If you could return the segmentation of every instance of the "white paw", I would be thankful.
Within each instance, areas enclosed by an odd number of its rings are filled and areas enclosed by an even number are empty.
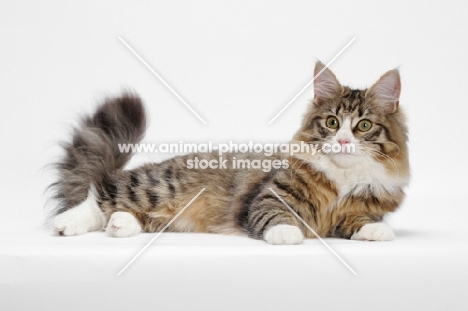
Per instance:
[[[111,216],[105,231],[111,236],[116,237],[129,237],[137,235],[141,232],[142,229],[137,219],[131,214],[127,212],[114,212]]]
[[[84,234],[88,232],[88,225],[80,219],[73,213],[68,213],[68,211],[58,215],[54,218],[53,225],[54,232],[59,235],[71,236],[76,235],[80,235]]]
[[[56,216],[53,220],[52,226],[55,234],[68,236],[85,234],[90,231],[94,231],[102,229],[105,219],[105,218],[95,199],[93,194],[90,192],[87,199],[77,206],[66,211]]]
[[[271,244],[278,245],[282,244],[287,245],[300,244],[303,239],[303,234],[299,228],[295,226],[287,225],[277,225],[270,228],[264,232],[264,240]]]
[[[358,232],[354,233],[351,237],[352,240],[357,240],[378,241],[388,241],[394,239],[394,233],[392,229],[387,225],[383,223],[370,223],[364,225]]]

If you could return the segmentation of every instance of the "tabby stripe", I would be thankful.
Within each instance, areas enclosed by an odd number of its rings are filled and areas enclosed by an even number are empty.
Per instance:
[[[169,190],[173,196],[175,193],[175,188],[173,184],[172,183],[168,183],[168,186]]]
[[[354,99],[358,98],[360,93],[360,90],[351,90],[351,92],[349,96],[349,98]]]
[[[313,218],[315,223],[317,224],[318,223],[317,218],[317,208],[314,204],[310,203],[309,205],[310,209],[309,210],[312,215]]]
[[[341,110],[342,105],[340,105],[336,108],[335,115],[338,115],[340,110]]]
[[[270,199],[275,201],[276,202],[280,202],[277,197],[271,194],[266,193],[266,194],[263,195],[254,201],[257,201],[261,202],[265,200],[269,200]]]
[[[319,127],[318,131],[322,139],[328,136],[329,132],[324,128],[320,126],[320,129]]]
[[[300,202],[307,201],[302,193],[298,193],[298,191],[294,188],[293,188],[286,184],[281,183],[277,180],[275,180],[274,183],[277,188],[286,192],[292,196],[298,201]]]
[[[253,212],[250,213],[250,219],[249,224],[250,226],[255,228],[256,225],[255,224],[260,221],[267,212],[267,211],[264,210],[262,208],[261,210],[257,210]]]
[[[129,197],[131,201],[136,203],[137,201],[138,203],[138,199],[136,194],[131,186],[129,186],[131,185],[127,186],[128,194],[129,192]]]
[[[379,199],[379,198],[374,195],[371,195],[370,199],[375,206],[380,206],[381,204],[380,200]]]
[[[243,228],[247,228],[249,213],[249,209],[252,203],[257,196],[258,196],[262,189],[263,185],[269,182],[274,176],[274,171],[272,170],[265,176],[261,182],[253,184],[252,188],[250,190],[246,195],[244,198],[244,202],[243,202],[241,210],[238,217],[238,221],[239,225]]]
[[[380,129],[375,130],[372,132],[366,135],[364,135],[364,138],[369,141],[370,141],[376,137],[380,136],[380,135],[382,132],[382,128],[378,128]]]
[[[146,194],[148,198],[151,205],[151,207],[156,207],[158,205],[159,197],[158,195],[153,192],[149,189],[147,189],[146,192]]]
[[[260,230],[262,234],[267,227],[268,229],[269,224],[273,221],[272,220],[278,217],[278,214],[274,214],[265,221],[264,222]]]
[[[348,237],[344,236],[343,230],[343,226],[346,219],[344,216],[343,218],[341,218],[338,224],[337,224],[333,230],[332,235],[337,237],[350,238],[350,236]]]
[[[393,142],[392,138],[391,137],[389,129],[384,125],[380,123],[376,123],[376,125],[380,126],[382,129],[383,127],[383,129],[388,140]]]
[[[302,178],[301,173],[298,173],[297,170],[300,170],[298,169],[297,169],[294,176],[293,184],[294,182],[295,184],[296,182],[304,187],[302,188],[306,190],[302,192],[304,193],[308,193],[309,187],[309,186],[306,181]]]
[[[166,169],[163,175],[164,180],[168,182],[169,183],[171,181],[172,177],[172,168],[170,167]]]
[[[176,168],[175,171],[175,178],[176,180],[180,180],[180,171],[182,171],[178,168]]]
[[[358,110],[358,117],[361,118],[364,114],[364,108],[363,107],[359,107]]]
[[[319,116],[317,116],[315,117],[309,121],[308,127],[311,128],[313,128],[315,124],[321,120],[323,118]]]
[[[126,209],[131,209],[131,207],[124,202],[119,202],[119,204],[120,204]]]
[[[324,138],[327,136],[328,136],[328,132],[320,123],[320,119],[321,121],[322,117],[316,117],[312,119],[312,120],[309,128],[313,131],[311,132],[319,132],[319,133],[323,139]]]
[[[116,199],[118,193],[118,189],[116,185],[114,184],[112,180],[108,180],[106,179],[103,183],[103,185],[104,189],[110,198],[111,200],[115,200],[115,197]]]
[[[374,144],[379,146],[380,150],[378,150],[386,154],[385,149],[385,145],[382,143],[380,143],[374,142]]]
[[[130,180],[132,188],[133,187],[138,187],[140,184],[140,180],[139,182],[138,176],[136,171],[131,171],[130,176]]]

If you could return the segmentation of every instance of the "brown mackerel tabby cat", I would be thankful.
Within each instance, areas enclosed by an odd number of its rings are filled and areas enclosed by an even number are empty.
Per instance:
[[[166,230],[176,232],[203,232],[228,234],[245,233],[250,237],[264,240],[272,244],[298,244],[305,238],[315,237],[276,196],[275,191],[320,237],[337,237],[360,240],[391,240],[394,236],[392,229],[382,222],[385,215],[397,209],[404,197],[404,188],[408,185],[409,171],[405,115],[399,107],[400,79],[398,70],[389,70],[371,88],[364,90],[351,89],[340,84],[333,73],[320,62],[315,65],[315,74],[325,69],[314,82],[315,97],[304,117],[301,125],[291,142],[313,144],[320,146],[327,144],[354,145],[355,152],[276,154],[269,157],[259,154],[231,153],[223,156],[230,164],[234,157],[248,160],[287,159],[288,166],[266,172],[261,169],[238,169],[228,165],[227,169],[189,169],[186,161],[196,159],[218,159],[218,153],[203,153],[178,156],[161,163],[147,164],[132,170],[123,170],[131,155],[119,152],[118,143],[138,143],[144,135],[146,124],[145,110],[137,95],[127,94],[105,101],[93,115],[82,118],[81,126],[75,128],[71,141],[65,144],[65,156],[57,165],[60,179],[52,185],[59,203],[54,212],[52,224],[56,233],[67,236],[105,229],[110,236],[127,237],[143,232],[155,232],[161,230],[203,188],[207,188]]]

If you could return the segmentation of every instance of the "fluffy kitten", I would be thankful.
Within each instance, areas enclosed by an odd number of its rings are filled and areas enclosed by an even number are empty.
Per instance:
[[[392,240],[394,235],[390,227],[382,222],[384,215],[397,209],[404,197],[404,187],[408,184],[409,170],[407,147],[407,130],[404,114],[399,107],[400,79],[398,70],[387,71],[370,89],[358,90],[341,85],[331,71],[318,61],[314,74],[324,71],[314,82],[315,96],[292,142],[304,142],[320,146],[333,143],[342,145],[355,144],[355,153],[299,153],[292,155],[275,154],[270,157],[253,154],[228,154],[223,156],[230,162],[234,157],[244,159],[288,159],[289,168],[272,169],[269,173],[259,169],[187,169],[187,159],[218,159],[218,154],[210,153],[179,156],[160,163],[148,164],[132,170],[122,170],[131,155],[119,152],[118,143],[138,143],[144,134],[146,125],[144,107],[136,95],[125,94],[121,97],[107,100],[93,115],[84,117],[80,126],[75,129],[72,140],[64,146],[67,155],[57,165],[60,177],[53,186],[60,204],[54,213],[53,226],[56,233],[69,236],[104,229],[112,236],[127,237],[143,232],[155,232],[161,230],[203,188],[207,189],[168,227],[167,231],[184,232],[245,233],[256,239],[263,239],[272,244],[298,244],[305,238],[315,237],[283,203],[276,193],[321,237],[337,237],[362,240]]]

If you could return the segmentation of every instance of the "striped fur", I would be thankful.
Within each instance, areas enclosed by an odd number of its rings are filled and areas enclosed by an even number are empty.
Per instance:
[[[240,159],[288,159],[289,168],[273,169],[269,172],[258,169],[187,169],[186,164],[188,159],[218,159],[218,154],[192,154],[176,157],[161,163],[147,164],[132,170],[122,170],[129,155],[115,153],[117,143],[134,143],[140,140],[146,125],[143,106],[135,95],[127,95],[107,101],[93,116],[84,118],[82,126],[75,131],[72,141],[65,146],[66,156],[58,165],[61,178],[54,185],[61,204],[54,214],[59,215],[85,200],[90,184],[94,185],[96,200],[107,222],[115,212],[131,213],[145,232],[160,231],[202,188],[207,188],[178,219],[169,226],[168,231],[181,232],[203,232],[233,234],[244,233],[255,239],[263,239],[268,229],[297,226],[306,238],[316,237],[288,209],[269,188],[279,194],[316,233],[323,237],[334,237],[350,238],[367,224],[381,222],[387,213],[395,211],[402,202],[409,175],[407,144],[407,131],[404,114],[399,107],[400,80],[397,70],[389,71],[369,90],[355,90],[341,85],[329,69],[325,69],[323,75],[315,81],[315,97],[292,141],[322,144],[337,141],[339,135],[348,135],[358,146],[356,155],[298,154],[291,156],[276,154],[269,157],[255,154],[228,154],[223,156],[230,163],[233,157]],[[361,132],[356,125],[362,120],[368,120],[373,124],[369,131]],[[333,129],[327,126],[327,120],[332,115],[343,127]],[[323,69],[323,64],[317,62],[316,73]]]

